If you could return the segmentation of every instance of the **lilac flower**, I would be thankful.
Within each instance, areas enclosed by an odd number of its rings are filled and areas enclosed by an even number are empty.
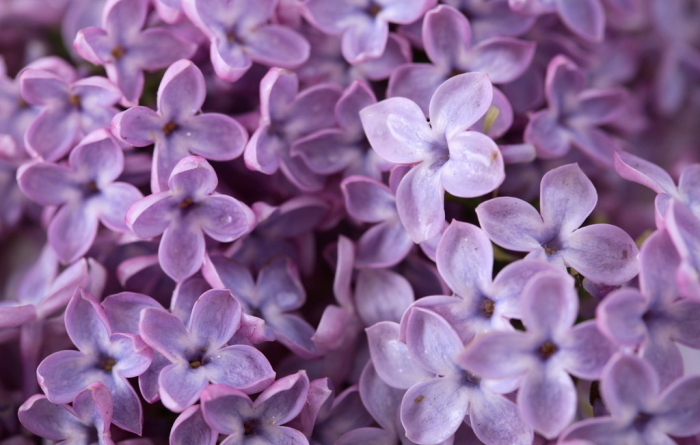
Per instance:
[[[7,69],[4,58],[0,57],[0,135],[4,135],[0,141],[0,146],[3,160],[8,161],[8,154],[14,154],[18,157],[25,157],[24,148],[24,135],[26,130],[36,117],[38,109],[29,105],[21,96],[21,89],[19,81],[19,76],[14,80],[8,77],[7,73]],[[36,62],[32,65],[30,64],[26,69],[33,67],[36,69]]]
[[[678,299],[678,288],[676,284],[675,273],[680,263],[680,259],[667,233],[663,231],[652,234],[645,242],[640,256],[641,270],[639,277],[640,290],[625,288],[609,293],[597,308],[597,320],[599,328],[604,334],[619,344],[638,349],[639,354],[655,368],[662,388],[683,375],[683,361],[675,342],[700,349],[700,332],[697,321],[700,317],[700,302]]]
[[[304,370],[296,374],[281,378],[266,389],[253,402],[243,392],[225,385],[212,385],[206,389],[202,395],[202,410],[206,422],[216,431],[227,436],[223,443],[228,445],[237,444],[244,445],[248,444],[267,443],[295,445],[308,445],[308,440],[302,433],[292,428],[283,426],[299,414],[306,401],[309,388],[309,381]]]
[[[170,190],[148,196],[135,203],[129,210],[126,217],[128,225],[137,236],[144,239],[153,237],[163,234],[158,251],[159,260],[164,272],[174,279],[180,281],[192,275],[200,269],[205,254],[204,233],[221,242],[230,242],[251,231],[255,223],[253,212],[244,204],[230,196],[213,193],[218,183],[216,173],[204,158],[193,156],[188,156],[179,161],[171,173],[168,185]]]
[[[66,330],[79,351],[59,351],[45,358],[37,369],[38,381],[50,402],[64,404],[70,402],[93,382],[102,382],[110,391],[114,404],[113,423],[123,429],[140,434],[143,420],[141,404],[134,390],[126,379],[137,376],[145,372],[151,362],[151,349],[137,336],[129,334],[113,333],[103,309],[93,296],[82,289],[78,289],[68,305],[65,315]]]
[[[362,235],[357,245],[357,257],[354,264],[358,267],[390,267],[403,260],[413,246],[413,242],[400,220],[396,207],[396,199],[393,192],[386,186],[374,180],[360,176],[352,176],[345,179],[341,184],[342,189],[348,214],[353,218],[363,222],[375,224]]]
[[[234,82],[240,78],[250,69],[253,61],[267,66],[293,69],[304,63],[309,58],[309,44],[300,34],[285,26],[268,24],[277,2],[273,0],[182,0],[182,6],[188,17],[211,41],[211,61],[218,76],[230,82]]]
[[[372,150],[365,136],[359,114],[361,109],[376,103],[376,99],[367,82],[355,81],[348,87],[335,105],[335,118],[340,128],[332,128],[322,129],[298,140],[292,147],[292,155],[300,155],[312,171],[324,175],[334,174],[342,171],[344,177],[352,175],[363,175],[377,180],[381,179],[381,172],[388,169],[389,165],[384,161]]]
[[[574,2],[563,0],[509,0],[509,4],[512,10],[516,12],[528,16],[537,16],[550,13],[557,13],[564,25],[575,34],[585,40],[599,42],[603,40],[605,27],[605,12],[600,0],[578,0]]]
[[[450,6],[441,5],[425,14],[422,34],[426,52],[432,64],[407,64],[399,67],[391,74],[387,95],[391,97],[401,96],[406,97],[416,102],[427,116],[431,97],[439,86],[450,77],[460,73],[476,71],[486,73],[492,83],[507,83],[521,76],[531,63],[535,49],[534,43],[506,37],[498,37],[483,41],[472,47],[472,33],[469,21],[462,13]]]
[[[73,81],[69,81],[54,72],[31,68],[22,72],[20,79],[22,98],[27,103],[41,108],[41,112],[27,129],[25,139],[29,153],[35,157],[53,161],[60,159],[69,151],[78,140],[94,130],[108,128],[110,120],[119,111],[113,106],[122,99],[122,94],[114,84],[106,79],[97,76]]]
[[[262,318],[265,322],[266,337],[272,340],[276,339],[289,348],[296,354],[307,359],[317,358],[319,354],[311,338],[314,333],[313,327],[300,316],[292,313],[302,307],[306,299],[306,293],[299,279],[298,272],[293,263],[287,257],[276,257],[264,265],[259,272],[255,282],[250,271],[239,263],[220,256],[213,256],[206,263],[202,271],[213,287],[230,289],[241,303],[245,312]]]
[[[700,424],[696,421],[700,415],[700,376],[694,375],[677,380],[669,387],[661,391],[658,378],[652,366],[642,359],[632,355],[619,354],[610,361],[603,372],[600,388],[602,396],[611,415],[584,420],[576,423],[562,433],[559,444],[575,444],[577,440],[603,445],[614,445],[622,443],[676,443],[670,436],[676,438],[689,437],[700,433]]]
[[[446,320],[466,344],[479,334],[495,330],[512,330],[511,319],[518,319],[522,317],[521,293],[527,281],[537,274],[546,271],[558,273],[558,268],[546,262],[532,259],[527,259],[513,262],[502,269],[495,279],[492,279],[493,255],[490,241],[484,232],[471,224],[453,221],[445,231],[440,239],[436,253],[436,263],[441,276],[453,292],[455,296],[431,296],[419,299],[412,306],[435,312]],[[402,325],[401,339],[406,336],[405,325]]]
[[[520,414],[525,421],[547,438],[554,438],[573,421],[577,404],[576,390],[569,374],[582,378],[592,380],[599,378],[603,368],[615,351],[613,345],[597,330],[595,321],[588,321],[573,327],[578,311],[578,298],[571,278],[559,273],[542,272],[529,281],[522,293],[522,321],[527,331],[494,332],[478,337],[461,353],[457,360],[460,365],[484,378],[495,379],[517,379],[519,388],[517,399]]]
[[[110,426],[113,414],[112,397],[107,387],[99,381],[90,385],[83,391],[77,394],[71,406],[54,404],[48,400],[46,396],[36,395],[27,400],[19,409],[18,415],[19,419],[26,428],[36,435],[65,444],[91,444],[110,445],[114,444],[110,436]]]
[[[675,200],[670,204],[666,217],[667,229],[682,261],[676,273],[676,278],[681,295],[685,297],[700,301],[700,219],[693,214],[688,208]]]
[[[581,150],[596,162],[605,166],[611,166],[613,153],[616,143],[607,132],[596,127],[612,122],[623,112],[627,93],[623,88],[593,89],[585,89],[585,81],[584,72],[570,60],[560,55],[553,58],[548,65],[545,84],[545,92],[548,108],[532,114],[524,135],[525,141],[534,145],[540,158],[549,159],[562,157],[568,152],[572,144]]]
[[[51,221],[48,231],[49,242],[64,263],[70,263],[83,256],[91,246],[96,236],[99,221],[112,230],[127,233],[128,229],[124,220],[128,208],[142,197],[141,193],[131,184],[115,181],[122,172],[124,165],[124,154],[107,130],[98,130],[85,137],[69,156],[68,166],[41,161],[24,165],[18,172],[18,182],[23,193],[33,200],[44,205],[61,206]]]
[[[157,308],[146,308],[141,313],[139,327],[143,340],[168,359],[172,363],[161,370],[158,381],[161,399],[164,405],[173,411],[180,412],[195,403],[209,382],[226,384],[254,394],[267,386],[274,378],[274,372],[264,355],[251,346],[243,345],[226,346],[227,341],[234,335],[240,324],[241,310],[240,304],[228,290],[210,290],[201,295],[195,304],[187,326],[177,317]]]
[[[134,107],[117,115],[112,122],[112,131],[122,140],[134,146],[146,146],[155,143],[151,183],[151,189],[155,193],[167,190],[169,176],[176,164],[191,152],[211,160],[223,161],[233,159],[241,155],[248,139],[245,129],[233,119],[225,115],[216,113],[196,114],[204,102],[206,91],[204,77],[199,69],[189,60],[180,60],[172,65],[166,70],[158,90],[158,113],[146,107]]]
[[[700,219],[700,164],[692,164],[684,169],[679,179],[677,187],[671,176],[663,169],[657,165],[627,152],[616,151],[614,161],[615,171],[625,179],[639,183],[651,189],[658,194],[655,202],[657,227],[662,229],[665,225],[664,221],[671,198],[684,204]]]
[[[336,2],[329,0],[310,0],[305,3],[305,17],[315,26],[324,32],[333,35],[342,34],[342,54],[349,63],[355,64],[379,58],[385,50],[389,28],[389,23],[406,24],[413,22],[419,18],[436,3],[436,0],[363,0],[359,1],[341,0]]]
[[[180,59],[190,56],[196,50],[196,45],[185,41],[173,31],[156,27],[141,31],[146,22],[149,3],[148,0],[109,0],[103,11],[102,27],[88,27],[79,32],[74,42],[75,49],[86,60],[96,65],[104,66],[110,79],[119,86],[128,104],[137,104],[142,92],[144,83],[144,71],[154,71],[168,66]]]
[[[360,114],[364,129],[372,146],[377,153],[388,161],[403,164],[416,164],[401,181],[396,192],[399,216],[414,242],[424,241],[434,236],[442,229],[445,218],[443,202],[444,190],[458,197],[473,197],[482,195],[495,189],[504,179],[503,160],[496,144],[485,135],[472,131],[465,131],[486,113],[492,98],[492,88],[485,74],[470,73],[453,77],[442,84],[435,92],[430,103],[430,123],[425,122],[425,117],[417,104],[405,98],[391,98],[363,109]]]
[[[477,207],[476,212],[481,226],[492,241],[504,248],[517,251],[529,252],[528,258],[545,259],[556,264],[572,267],[595,283],[619,285],[633,278],[638,272],[638,249],[629,235],[618,227],[606,224],[596,224],[579,228],[597,204],[597,193],[592,183],[576,164],[569,164],[549,171],[542,179],[540,186],[540,199],[541,215],[527,202],[511,197],[500,197],[486,201]]]
[[[488,382],[461,368],[454,359],[463,347],[462,341],[446,321],[436,314],[420,308],[415,308],[408,311],[401,323],[406,325],[406,344],[398,342],[399,325],[389,322],[378,323],[367,329],[371,358],[378,374],[389,386],[407,390],[401,402],[400,415],[408,439],[418,443],[437,443],[449,439],[468,416],[478,438],[488,445],[505,444],[531,444],[533,435],[532,430],[521,420],[514,403],[490,390]]]
[[[311,191],[319,190],[323,187],[324,177],[312,171],[301,158],[293,156],[291,149],[294,143],[303,137],[322,129],[335,125],[333,109],[341,94],[336,86],[328,84],[320,84],[298,93],[298,77],[292,72],[273,67],[263,78],[260,85],[261,115],[260,123],[245,149],[244,158],[248,168],[270,175],[281,169],[287,179],[302,190]]]

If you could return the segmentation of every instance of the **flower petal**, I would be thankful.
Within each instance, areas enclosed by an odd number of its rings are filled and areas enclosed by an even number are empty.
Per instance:
[[[574,419],[577,406],[576,390],[570,376],[564,371],[555,367],[545,365],[539,370],[530,372],[524,381],[517,395],[517,401],[522,418],[545,437],[551,439],[560,434]]]
[[[481,227],[493,242],[504,248],[517,251],[530,251],[541,248],[541,242],[545,242],[545,227],[539,212],[527,202],[511,197],[498,197],[479,204],[475,210]]]
[[[560,233],[565,234],[569,233],[580,227],[588,216],[594,209],[597,202],[597,194],[595,188],[590,180],[581,170],[578,164],[569,164],[549,171],[544,175],[540,184],[540,209],[544,222],[550,227],[560,228]]]
[[[595,224],[574,231],[564,242],[564,248],[561,252],[564,261],[584,276],[596,283],[611,285],[617,285],[627,282],[639,273],[638,249],[630,236],[623,230],[618,227],[606,224]]]
[[[442,184],[447,191],[455,196],[468,198],[483,195],[492,191],[500,185],[505,178],[503,159],[499,149],[493,140],[487,136],[478,132],[469,131],[458,134],[448,140],[449,159],[442,168],[441,173]]]
[[[607,336],[617,342],[629,346],[636,346],[644,340],[647,330],[642,317],[648,308],[648,301],[638,290],[626,288],[614,291],[607,295],[596,309],[596,319],[600,330]]]
[[[408,307],[414,300],[414,293],[408,281],[402,276],[392,271],[381,269],[364,269],[359,272],[356,280],[355,295],[355,304],[358,315],[367,327],[382,321],[389,321],[398,322]]]
[[[261,352],[251,346],[243,345],[235,345],[219,349],[214,353],[207,355],[205,364],[206,374],[212,383],[221,383],[241,390],[246,393],[256,393],[265,388],[274,380],[275,373],[267,359]]]
[[[427,240],[438,234],[443,227],[445,222],[444,199],[444,191],[441,181],[441,170],[430,165],[426,162],[413,167],[402,179],[396,193],[397,210],[401,221],[409,235],[416,243]]]
[[[182,222],[173,222],[165,231],[161,240],[158,253],[160,264],[164,272],[177,281],[181,281],[197,272],[201,268],[205,250],[204,236],[200,228],[196,227],[190,226]]]
[[[230,290],[213,289],[207,291],[201,295],[194,305],[188,326],[189,331],[198,344],[209,350],[215,350],[225,344],[233,335],[239,326],[241,314],[240,304],[233,296]]]
[[[576,2],[572,2],[564,0],[555,0],[555,2],[559,16],[568,28],[580,37],[586,40],[594,42],[600,42],[603,40],[605,24],[605,12],[602,5],[599,0],[580,0]]]
[[[306,402],[309,389],[309,380],[304,370],[297,373],[281,378],[265,389],[255,400],[254,406],[261,422],[265,422],[269,425],[281,425],[287,423],[298,415],[301,411]]]
[[[521,76],[531,64],[535,51],[535,43],[507,37],[495,37],[482,41],[469,50],[468,55],[462,63],[470,71],[476,71],[488,74],[491,83],[509,83]]]
[[[196,211],[200,218],[200,222],[202,229],[206,234],[220,242],[230,242],[235,240],[252,230],[255,224],[255,216],[252,210],[247,206],[233,197],[222,194],[218,194],[206,197],[198,203]]]
[[[475,434],[483,443],[506,443],[514,445],[528,445],[532,444],[534,434],[531,426],[524,422],[521,418],[516,405],[505,397],[483,389],[470,398],[469,419]]]
[[[464,420],[470,400],[470,394],[468,389],[460,384],[458,380],[453,378],[435,378],[412,386],[405,394],[401,406],[401,421],[405,428],[407,438],[417,443],[438,443],[447,439],[455,433]]]
[[[264,25],[247,34],[245,42],[245,51],[254,61],[265,65],[291,69],[296,68],[306,61],[309,57],[310,45],[304,37],[289,27],[277,25]]]
[[[441,317],[435,313],[415,306],[407,312],[402,321],[406,326],[406,343],[410,354],[417,363],[432,373],[443,376],[453,374],[456,368],[455,357],[462,349],[463,345],[459,337],[452,327]]]
[[[171,445],[187,445],[196,443],[202,445],[215,445],[218,436],[205,421],[202,412],[201,405],[196,405],[188,408],[180,414],[173,424],[170,434],[169,440]]]
[[[365,133],[373,149],[383,158],[391,162],[409,164],[419,162],[427,157],[436,138],[418,105],[408,99],[398,97],[394,97],[369,106],[360,111],[360,115]]]
[[[203,368],[192,369],[188,362],[183,361],[166,366],[161,372],[158,379],[162,403],[170,410],[176,412],[181,412],[193,404],[199,399],[200,395],[209,382],[207,374]]]
[[[487,289],[491,281],[493,261],[493,255],[490,241],[482,230],[470,224],[457,221],[452,221],[441,237],[436,254],[436,263],[441,276],[456,294],[463,297],[475,296]]]
[[[432,128],[439,135],[444,135],[448,141],[458,133],[469,128],[485,114],[492,101],[493,91],[492,86],[487,75],[482,73],[468,73],[455,76],[444,82],[434,93],[429,106],[429,114]]]

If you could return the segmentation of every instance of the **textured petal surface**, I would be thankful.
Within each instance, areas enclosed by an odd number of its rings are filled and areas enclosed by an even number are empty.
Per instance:
[[[493,257],[490,241],[482,230],[470,224],[457,221],[452,221],[441,237],[436,253],[436,263],[441,276],[456,294],[464,297],[476,295],[486,289],[491,281]]]
[[[567,373],[552,367],[544,367],[537,371],[531,372],[525,380],[517,395],[517,402],[523,419],[531,425],[546,438],[554,438],[573,421],[576,410],[576,392],[573,382]]]
[[[545,242],[545,227],[539,212],[528,203],[519,199],[510,197],[498,197],[482,203],[476,208],[479,224],[493,242],[507,249],[526,252],[541,248],[540,242]]]
[[[437,134],[444,135],[448,141],[458,132],[468,129],[485,114],[492,101],[493,91],[488,75],[480,73],[468,73],[453,77],[444,82],[435,92],[430,102],[429,111],[431,125]]]
[[[370,353],[372,357],[372,361],[380,378],[389,385],[401,389],[407,389],[416,383],[434,376],[416,364],[410,354],[406,345],[398,341],[399,331],[399,324],[390,322],[381,322],[367,329]]]
[[[590,180],[581,170],[577,164],[569,164],[549,171],[542,179],[540,186],[540,208],[543,220],[548,226],[560,228],[560,233],[569,233],[580,227],[588,216],[593,210],[597,202],[597,194],[595,188]]]
[[[236,345],[223,348],[207,356],[206,373],[209,379],[214,383],[222,383],[239,389],[247,393],[255,393],[266,387],[274,380],[275,374],[267,359],[263,354],[253,347],[245,345]]]
[[[494,141],[487,136],[477,132],[461,132],[448,140],[449,159],[442,168],[441,173],[442,184],[447,191],[453,195],[468,198],[483,195],[496,189],[505,179],[503,160],[501,153]]]
[[[405,394],[401,406],[401,420],[406,430],[406,436],[414,442],[423,443],[438,443],[444,441],[454,434],[466,416],[470,398],[468,390],[461,385],[457,379],[447,378],[435,378],[412,386]]]
[[[425,163],[421,163],[409,171],[400,182],[396,195],[397,208],[399,216],[410,237],[416,242],[421,242],[429,239],[438,234],[443,227],[445,218],[444,203],[444,191],[441,181],[441,170]]]

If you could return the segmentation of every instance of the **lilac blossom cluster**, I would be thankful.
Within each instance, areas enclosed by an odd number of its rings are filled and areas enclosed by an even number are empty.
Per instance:
[[[700,2],[695,0],[0,0],[0,322],[0,445],[28,445],[47,441],[76,445],[439,445],[700,445],[700,239]]]

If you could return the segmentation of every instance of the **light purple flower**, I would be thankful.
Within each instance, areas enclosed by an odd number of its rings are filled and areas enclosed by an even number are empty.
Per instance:
[[[593,210],[597,201],[597,193],[592,183],[576,164],[569,164],[549,171],[543,177],[540,186],[540,213],[527,202],[511,197],[498,197],[482,203],[475,209],[482,228],[493,242],[507,249],[529,253],[528,258],[545,259],[558,265],[572,267],[597,284],[618,285],[630,280],[638,273],[638,249],[629,235],[620,228],[607,224],[595,224],[579,228]]]
[[[509,5],[514,12],[529,16],[537,16],[550,13],[556,13],[567,28],[580,37],[589,41],[599,42],[603,40],[605,28],[605,12],[600,0],[578,0],[574,1],[562,0],[509,0]]]
[[[221,444],[228,445],[250,445],[266,443],[292,445],[308,445],[308,440],[302,433],[292,428],[283,426],[300,413],[306,401],[309,388],[309,381],[304,370],[295,374],[279,379],[259,395],[253,403],[243,392],[225,385],[211,385],[202,393],[202,409],[205,420],[216,432],[227,436]]]
[[[601,378],[600,390],[607,407],[610,412],[610,416],[587,419],[576,423],[562,433],[559,443],[572,445],[579,444],[578,440],[599,445],[616,445],[624,443],[645,444],[665,444],[678,443],[669,436],[676,438],[689,437],[700,433],[700,424],[697,420],[700,416],[700,376],[694,375],[677,380],[669,387],[661,391],[658,378],[653,367],[644,360],[633,355],[617,354],[606,367]]]
[[[521,416],[541,434],[550,439],[555,437],[574,420],[577,404],[576,390],[569,374],[590,380],[599,378],[603,368],[615,351],[614,347],[598,330],[594,321],[589,321],[573,326],[578,314],[578,299],[572,278],[560,273],[543,272],[535,276],[528,283],[522,293],[522,323],[528,331],[494,332],[478,337],[461,353],[457,360],[460,365],[472,372],[489,379],[517,379],[519,388],[517,402]]]
[[[40,69],[30,68],[23,71],[20,77],[22,97],[26,103],[39,107],[41,112],[26,130],[25,140],[28,151],[32,156],[54,162],[66,155],[76,142],[92,131],[109,127],[109,123],[118,110],[113,106],[122,99],[122,94],[114,84],[105,78],[96,76],[70,81],[54,72]]]
[[[641,269],[639,277],[640,290],[625,288],[611,292],[596,308],[597,322],[601,332],[619,344],[637,349],[640,355],[656,369],[662,389],[683,375],[683,361],[675,342],[700,349],[700,327],[697,321],[700,317],[700,302],[678,299],[678,289],[676,282],[675,273],[680,264],[680,259],[666,231],[659,231],[648,237],[642,248],[640,257]]]
[[[134,390],[126,379],[138,376],[147,370],[151,362],[152,351],[139,337],[131,334],[113,333],[103,309],[93,296],[82,289],[78,289],[68,305],[65,315],[66,331],[79,350],[75,351],[69,350],[56,352],[43,360],[37,369],[39,383],[49,400],[54,403],[64,404],[70,402],[93,382],[102,382],[108,389],[112,396],[114,406],[113,423],[123,429],[140,434],[143,420],[141,404]]]
[[[107,130],[98,130],[86,136],[72,151],[66,165],[40,161],[23,165],[18,172],[18,182],[23,193],[33,200],[45,206],[61,206],[49,224],[48,235],[49,242],[64,263],[70,263],[85,255],[93,243],[100,221],[111,230],[119,232],[129,232],[125,220],[127,209],[142,197],[137,188],[126,182],[115,182],[124,169],[124,153]]]
[[[128,104],[137,104],[142,92],[144,83],[144,71],[154,71],[168,66],[180,59],[188,57],[194,53],[197,45],[186,41],[173,31],[160,27],[155,27],[141,31],[146,23],[149,4],[149,0],[108,0],[103,12],[102,27],[91,27],[81,30],[73,43],[75,49],[86,60],[96,65],[104,66],[110,79],[119,86]]]
[[[206,263],[202,271],[213,287],[230,289],[241,303],[246,313],[262,318],[265,322],[266,337],[272,340],[276,339],[302,358],[309,359],[318,358],[319,354],[311,338],[314,333],[313,327],[299,315],[292,313],[302,307],[306,299],[306,293],[300,281],[296,267],[288,257],[276,257],[263,265],[255,281],[249,270],[238,262],[219,256],[212,256]]]
[[[406,343],[398,341],[400,327],[396,323],[384,322],[376,324],[367,330],[372,361],[380,378],[390,386],[407,390],[401,402],[400,415],[408,439],[418,443],[437,443],[449,439],[457,430],[468,415],[477,437],[488,445],[531,444],[533,436],[532,429],[521,420],[514,403],[502,396],[491,391],[488,382],[460,367],[454,360],[464,346],[458,335],[443,318],[422,308],[413,308],[408,311],[401,322],[406,325]]]
[[[379,58],[385,50],[389,28],[389,23],[406,24],[413,22],[419,18],[436,3],[436,0],[362,0],[358,1],[346,0],[310,0],[305,3],[305,17],[315,26],[324,32],[333,35],[342,34],[342,54],[349,63],[355,64]]]
[[[253,347],[245,345],[226,346],[240,325],[241,309],[240,304],[228,290],[210,290],[201,295],[195,304],[187,328],[178,317],[158,308],[146,308],[141,313],[139,329],[144,340],[172,363],[162,369],[158,378],[161,400],[171,411],[180,412],[195,403],[204,389],[210,382],[227,384],[253,394],[268,386],[275,374],[265,356]]]
[[[416,102],[427,116],[431,97],[439,86],[450,77],[466,72],[480,72],[488,74],[491,82],[497,84],[510,82],[522,75],[531,63],[535,50],[534,43],[506,37],[491,38],[472,46],[472,32],[469,20],[460,12],[451,6],[441,5],[425,14],[422,36],[426,53],[432,64],[405,64],[392,71],[387,92],[388,97],[406,97]]]
[[[361,109],[376,103],[376,99],[369,85],[363,81],[355,81],[345,90],[335,106],[335,118],[339,128],[332,128],[322,129],[298,140],[292,147],[292,155],[300,155],[312,171],[324,175],[342,172],[344,178],[353,175],[361,175],[380,180],[382,171],[388,170],[390,164],[383,160],[372,150],[365,136],[359,114]]]
[[[461,197],[475,197],[490,192],[500,185],[504,178],[503,160],[497,146],[489,137],[474,131],[466,131],[486,113],[492,98],[492,88],[485,74],[470,73],[456,76],[446,81],[437,89],[432,97],[429,108],[430,122],[426,122],[424,115],[419,106],[410,100],[398,97],[385,100],[362,110],[360,114],[364,129],[373,148],[381,156],[388,161],[401,164],[416,164],[401,180],[396,193],[399,216],[414,242],[421,242],[433,237],[443,228],[445,217],[443,200],[445,189],[453,195]]]
[[[618,143],[605,131],[597,127],[613,122],[623,112],[627,93],[623,88],[618,87],[602,89],[585,89],[585,73],[573,62],[564,56],[558,55],[551,60],[547,68],[545,87],[548,108],[532,114],[524,135],[525,142],[533,144],[536,148],[539,157],[545,159],[559,158],[565,155],[573,145],[580,149],[594,161],[604,166],[612,166],[614,149]]]
[[[493,252],[490,240],[482,230],[471,224],[453,221],[441,236],[436,253],[436,264],[441,276],[453,292],[455,296],[430,296],[419,299],[412,306],[435,312],[446,320],[458,334],[463,342],[468,343],[477,335],[495,330],[514,330],[509,320],[522,318],[521,292],[526,283],[536,274],[547,271],[556,273],[560,269],[546,262],[534,259],[521,260],[510,263],[500,271],[496,278],[492,280],[493,260]],[[401,339],[406,337],[406,326],[402,325]]]
[[[205,159],[195,156],[188,156],[179,161],[171,173],[168,184],[169,190],[148,196],[137,202],[129,209],[126,217],[128,226],[141,239],[151,238],[163,234],[159,246],[158,257],[164,272],[178,282],[192,275],[200,269],[205,253],[205,234],[220,242],[231,242],[253,229],[255,217],[252,211],[243,203],[230,196],[213,193],[219,181],[211,165]]]
[[[322,188],[325,178],[311,170],[301,158],[291,153],[292,145],[303,137],[319,130],[333,126],[335,122],[333,110],[342,93],[337,86],[330,84],[321,84],[307,89],[299,93],[298,77],[293,72],[273,67],[263,78],[260,85],[261,115],[259,125],[245,149],[244,158],[248,168],[270,175],[281,169],[286,178],[304,191],[315,191]]]
[[[210,55],[212,64],[218,76],[230,82],[235,82],[249,70],[254,61],[267,66],[294,69],[305,62],[309,55],[309,44],[300,34],[288,27],[275,24],[268,24],[277,2],[272,0],[182,0],[182,6],[190,20],[204,32],[211,42]]]
[[[146,146],[155,143],[151,179],[151,189],[155,193],[167,190],[169,176],[176,164],[183,158],[191,153],[216,161],[225,161],[233,159],[241,155],[248,139],[246,130],[231,117],[217,113],[197,114],[201,108],[206,96],[205,79],[198,67],[188,60],[178,60],[166,70],[158,90],[158,112],[145,107],[133,107],[117,115],[112,122],[112,130],[117,137],[129,144],[136,146]]]
[[[83,391],[77,394],[71,406],[54,404],[45,395],[36,395],[27,400],[19,409],[18,416],[24,427],[33,433],[46,439],[58,441],[62,444],[88,444],[113,445],[110,433],[110,426],[113,414],[112,397],[107,387],[99,381],[90,385]]]

